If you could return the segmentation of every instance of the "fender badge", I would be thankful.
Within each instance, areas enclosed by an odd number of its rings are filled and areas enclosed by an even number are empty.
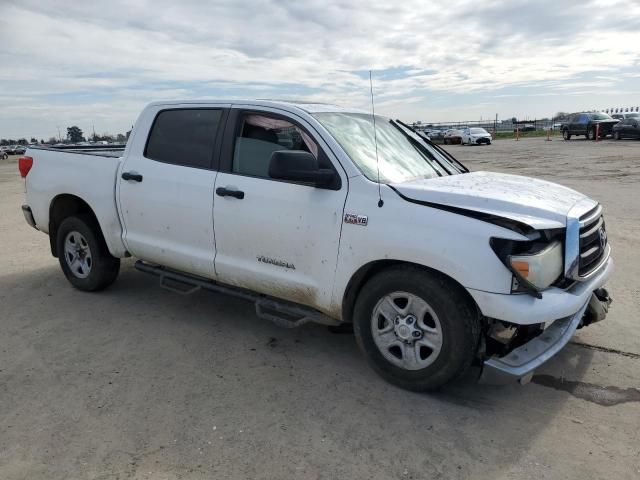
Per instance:
[[[344,216],[344,223],[351,224],[353,224],[363,226],[367,226],[368,222],[368,216],[362,215],[353,214],[349,213],[345,213]]]

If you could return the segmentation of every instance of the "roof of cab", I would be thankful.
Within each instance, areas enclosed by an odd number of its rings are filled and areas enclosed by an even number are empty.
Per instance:
[[[205,104],[249,105],[275,107],[279,107],[290,111],[301,110],[309,114],[329,112],[352,113],[368,113],[364,111],[352,108],[348,108],[326,103],[298,100],[282,100],[260,99],[209,99],[203,100],[192,99],[186,100],[161,101],[153,102],[148,106],[181,105],[190,104],[207,105]]]

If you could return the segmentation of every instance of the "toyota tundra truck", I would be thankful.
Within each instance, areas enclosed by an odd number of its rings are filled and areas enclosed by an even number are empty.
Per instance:
[[[135,268],[157,277],[162,287],[184,295],[202,289],[235,295],[254,303],[257,316],[291,328],[311,321],[344,329],[352,326],[357,343],[373,368],[386,380],[416,392],[436,389],[469,371],[487,383],[528,382],[534,370],[562,349],[578,329],[605,318],[611,300],[604,286],[614,269],[601,204],[581,193],[550,182],[514,175],[469,170],[448,153],[399,121],[326,104],[247,101],[153,102],[142,111],[123,150],[96,147],[65,149],[31,147],[19,161],[19,169],[26,182],[26,202],[22,208],[28,224],[49,235],[51,251],[69,282],[77,289],[92,292],[104,289],[117,279],[121,258],[136,257]]]

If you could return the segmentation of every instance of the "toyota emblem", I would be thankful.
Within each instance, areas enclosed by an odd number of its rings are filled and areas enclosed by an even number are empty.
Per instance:
[[[604,228],[600,228],[599,233],[600,241],[600,245],[603,250],[607,242],[607,234]]]

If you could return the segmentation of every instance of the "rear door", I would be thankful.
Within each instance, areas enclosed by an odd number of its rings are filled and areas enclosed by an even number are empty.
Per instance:
[[[621,136],[624,136],[633,135],[632,130],[631,123],[630,119],[622,119],[619,123],[618,129],[619,129]]]
[[[119,172],[117,197],[124,228],[124,241],[129,252],[140,259],[206,277],[215,278],[214,264],[215,248],[213,225],[213,194],[220,148],[220,134],[228,112],[227,105],[172,105],[155,107],[136,126],[136,131],[150,132],[147,139],[137,134]]]
[[[621,121],[619,127],[622,135],[628,137],[638,137],[640,133],[638,127],[638,121],[634,118],[628,118]]]
[[[217,249],[215,262],[216,274],[220,281],[299,303],[326,309],[330,307],[347,186],[346,175],[328,147],[305,120],[293,114],[269,107],[245,107],[231,110],[225,136],[221,166],[216,182],[216,196],[214,204],[214,217]],[[329,188],[318,188],[312,185],[272,179],[268,173],[271,154],[279,150],[304,150],[314,154],[322,168],[331,168],[337,173],[336,182]]]

